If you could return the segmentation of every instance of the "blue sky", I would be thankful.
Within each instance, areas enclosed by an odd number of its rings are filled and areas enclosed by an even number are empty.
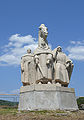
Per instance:
[[[33,50],[37,47],[38,33],[38,28],[42,23],[46,25],[48,29],[49,34],[47,39],[49,43],[52,47],[52,49],[55,49],[58,45],[62,46],[63,50],[72,60],[74,64],[74,68],[69,87],[75,88],[76,94],[76,96],[84,96],[84,67],[84,0],[41,0],[0,0],[0,52],[0,84],[0,93],[16,93],[22,84],[20,78],[21,80],[20,63],[20,57],[26,53],[26,51],[29,47]]]

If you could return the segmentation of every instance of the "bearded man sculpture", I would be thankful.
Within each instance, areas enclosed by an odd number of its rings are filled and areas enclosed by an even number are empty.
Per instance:
[[[57,83],[58,84],[59,82],[60,86],[62,86],[67,87],[69,83],[71,75],[71,73],[73,69],[73,64],[71,60],[62,52],[62,50],[61,46],[58,46],[55,52],[55,56],[54,54],[55,58],[54,57],[55,61],[54,67],[55,71],[55,74],[54,79],[56,84]]]
[[[30,63],[31,63],[33,59],[33,55],[31,53],[31,49],[28,49],[27,51],[27,55],[26,53],[23,57],[22,55],[21,62],[21,80],[23,84],[23,86],[30,85],[30,84],[32,80],[30,82],[30,69],[31,71]]]

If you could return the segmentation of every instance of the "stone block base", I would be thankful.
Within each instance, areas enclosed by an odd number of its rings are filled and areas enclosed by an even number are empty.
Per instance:
[[[22,86],[20,90],[20,96],[19,105],[18,109],[21,110],[58,110],[56,109],[65,110],[78,110],[77,101],[76,103],[75,93],[73,88],[61,87],[57,86],[54,84],[38,84],[34,85]]]

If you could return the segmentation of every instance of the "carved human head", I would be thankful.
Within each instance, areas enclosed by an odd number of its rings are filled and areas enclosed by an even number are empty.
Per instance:
[[[62,52],[62,50],[61,46],[58,46],[57,49],[58,52]]]
[[[41,24],[39,28],[39,29],[43,35],[44,36],[46,36],[47,38],[48,32],[48,28],[43,24]]]
[[[31,53],[31,49],[29,49],[31,48],[27,49],[27,53]]]

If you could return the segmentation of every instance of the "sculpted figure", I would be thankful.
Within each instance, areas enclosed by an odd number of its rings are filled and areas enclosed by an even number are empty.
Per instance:
[[[48,68],[47,72],[48,76],[48,81],[49,79],[52,83],[53,75],[53,58],[52,54],[48,54],[47,57],[46,66],[47,64],[47,70]]]
[[[27,51],[27,55],[26,53],[23,57],[22,55],[21,62],[21,80],[23,84],[23,86],[28,85],[30,84],[29,79],[29,74],[30,68],[29,70],[29,65],[31,62],[33,58],[32,54],[31,53],[31,49],[28,49]]]
[[[53,63],[52,62],[53,58],[52,55],[53,57],[51,49],[49,48],[48,43],[46,39],[48,34],[47,27],[46,28],[44,24],[40,24],[42,25],[39,27],[39,40],[38,47],[34,52],[34,60],[35,58],[34,62],[35,60],[36,70],[36,83],[42,82],[41,83],[45,84],[52,81],[52,69]]]
[[[33,54],[31,54],[31,50],[29,49],[27,50],[27,54],[23,56],[22,55],[21,66],[21,80],[23,84],[23,86],[33,84],[37,83],[36,84],[40,83],[43,84],[51,83],[55,83],[59,86],[63,86],[67,87],[69,83],[71,76],[73,68],[73,64],[71,60],[62,52],[62,48],[59,46],[55,49],[53,51],[49,48],[47,38],[48,34],[48,30],[46,26],[43,24],[41,24],[39,28],[39,35],[38,42],[38,46],[35,50]]]
[[[39,36],[38,47],[43,48],[49,49],[47,48],[49,48],[48,43],[46,39],[48,34],[48,28],[44,26],[46,25],[42,24],[41,24],[39,28]]]
[[[52,61],[52,54],[37,54],[39,55],[35,55],[35,59],[36,69],[36,83],[40,83],[47,84],[49,81],[51,84],[52,80],[52,66],[53,68],[52,64],[53,66]]]
[[[58,46],[55,53],[54,58],[55,60],[54,67],[55,70],[54,79],[57,84],[59,83],[62,87],[63,86],[67,87],[68,86],[71,75],[73,68],[73,64],[71,60],[62,52],[62,48],[59,46]]]

